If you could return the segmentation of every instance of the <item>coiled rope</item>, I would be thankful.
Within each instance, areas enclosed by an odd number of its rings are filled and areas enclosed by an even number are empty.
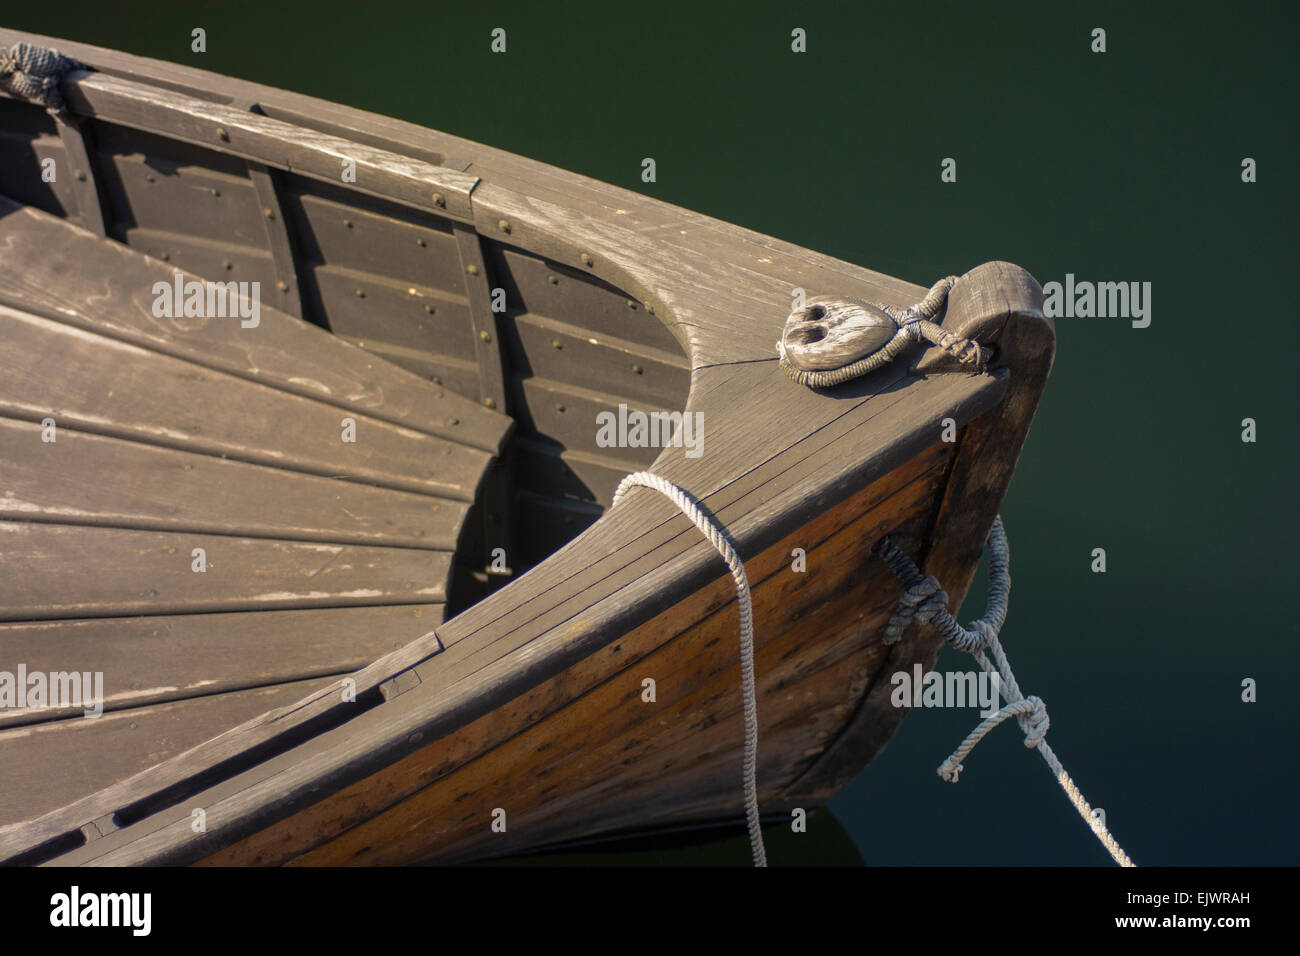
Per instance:
[[[1001,723],[1014,715],[1025,737],[1025,747],[1036,749],[1079,814],[1117,863],[1124,868],[1135,866],[1076,786],[1045,739],[1050,723],[1044,702],[1038,696],[1023,696],[998,636],[1007,614],[1010,588],[1009,545],[1000,516],[994,520],[988,543],[989,567],[989,593],[985,615],[964,629],[946,609],[948,598],[935,578],[923,576],[915,564],[886,537],[879,542],[875,550],[905,586],[897,611],[886,627],[886,642],[896,642],[911,619],[935,627],[953,647],[973,655],[983,671],[999,678],[1000,693],[1007,703],[997,713],[981,722],[936,770],[943,779],[956,783],[964,760],[983,737]],[[984,651],[992,653],[994,662],[990,662]]]
[[[736,588],[740,619],[740,659],[742,683],[744,729],[744,748],[742,772],[748,834],[755,867],[767,867],[767,862],[759,818],[756,777],[757,767],[758,726],[755,690],[753,617],[750,589],[744,566],[730,537],[718,521],[691,495],[673,483],[653,473],[643,471],[628,475],[620,483],[614,495],[610,510],[617,506],[631,488],[637,486],[649,488],[664,495],[686,515],[719,553],[731,572]]]
[[[883,304],[875,305],[893,320],[898,327],[893,336],[884,346],[867,356],[837,369],[827,370],[799,370],[786,357],[784,342],[778,341],[779,366],[785,374],[797,383],[813,388],[831,387],[882,368],[915,342],[927,341],[947,351],[961,363],[970,366],[972,372],[983,372],[992,353],[977,343],[947,331],[933,321],[946,306],[948,294],[958,281],[957,277],[949,276],[935,283],[923,299],[900,313]]]
[[[60,112],[64,106],[59,84],[64,75],[71,71],[89,69],[86,65],[55,50],[19,41],[6,50],[0,51],[0,85],[15,95],[39,102],[52,112]]]

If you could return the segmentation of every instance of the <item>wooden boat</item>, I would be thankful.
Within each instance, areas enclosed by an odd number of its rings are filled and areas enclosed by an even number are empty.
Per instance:
[[[22,42],[70,56],[38,90],[0,81],[0,673],[103,675],[102,716],[53,699],[0,707],[0,860],[13,864],[380,864],[477,859],[604,834],[739,818],[742,739],[736,592],[714,550],[666,498],[645,490],[609,507],[623,475],[647,468],[694,494],[738,542],[753,590],[760,739],[757,780],[764,815],[823,803],[882,750],[904,715],[889,704],[889,673],[935,662],[940,638],[912,627],[894,644],[881,639],[900,587],[871,549],[885,534],[947,586],[954,611],[967,590],[1050,368],[1055,338],[1037,283],[1017,266],[990,262],[962,276],[948,297],[941,328],[980,343],[994,360],[975,373],[921,342],[876,372],[832,388],[809,389],[779,372],[775,348],[799,290],[906,308],[926,289],[492,148],[291,93],[83,45],[0,30],[0,50]],[[166,314],[159,297],[221,282],[259,282],[260,315]],[[703,422],[702,448],[636,441],[635,414],[658,412]],[[622,415],[633,433],[602,442],[598,425]]]

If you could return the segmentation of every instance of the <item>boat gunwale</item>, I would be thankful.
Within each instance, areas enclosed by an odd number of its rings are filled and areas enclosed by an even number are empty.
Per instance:
[[[670,257],[685,249],[710,258],[715,270],[753,276],[755,263],[777,252],[821,275],[844,280],[834,291],[883,298],[889,305],[904,306],[918,298],[922,289],[624,190],[512,156],[515,176],[544,171],[567,192],[538,199],[518,189],[504,175],[499,185],[482,166],[467,196],[480,237],[502,241],[491,234],[492,216],[509,206],[522,229],[513,230],[506,244],[544,255],[660,305],[657,315],[687,347],[693,374],[684,412],[705,411],[720,418],[722,428],[743,427],[745,418],[702,386],[729,380],[771,385],[775,356],[754,359],[750,344],[728,328],[708,328],[710,299],[706,287],[657,265],[656,269],[608,255],[608,246],[573,241],[574,232],[556,229],[555,214],[584,218],[579,234],[617,244],[620,237],[636,249],[662,240],[638,235],[651,222],[689,224],[688,234],[674,238]],[[717,577],[713,554],[703,542],[688,541],[686,526],[675,534],[686,545],[649,580],[623,587],[589,607],[564,628],[551,628],[534,638],[522,667],[517,649],[461,683],[456,697],[437,699],[437,681],[423,681],[415,693],[402,694],[357,718],[385,713],[375,741],[329,774],[329,791],[364,775],[363,768],[382,766],[416,747],[408,741],[417,726],[426,737],[478,710],[490,709],[576,660],[617,633]],[[789,489],[742,514],[727,517],[743,553],[753,553],[802,524],[812,511],[830,507],[920,449],[936,419],[900,423],[886,454],[875,458],[832,456],[827,468],[796,493]],[[0,828],[0,859],[67,834],[123,806],[107,807],[106,794],[135,795],[135,803],[159,788],[145,778],[181,779],[203,768],[195,762],[216,741],[235,738],[255,726],[279,719],[272,711],[131,778],[33,820]],[[623,535],[625,544],[645,536],[644,522],[660,528],[684,521],[644,496],[613,512],[607,512],[596,524],[536,568],[465,612],[488,622],[443,644],[438,636],[467,627],[462,614],[429,633],[441,649],[419,665],[425,677],[435,674],[447,647],[504,618],[516,593],[547,581],[564,568],[569,556],[587,548],[598,527],[601,535]],[[135,841],[98,862],[187,862],[202,856],[203,845],[210,849],[268,825],[267,813],[274,811],[277,819],[292,811],[287,796],[273,806],[264,800],[239,807],[234,818],[205,838],[194,841],[187,825]],[[791,454],[804,430],[791,428],[791,443],[770,459],[714,475],[664,451],[651,468],[689,489],[708,504],[731,484]],[[992,409],[1018,384],[1003,370],[983,375],[964,406],[961,425]],[[283,97],[285,102],[313,106],[322,102],[180,66],[159,72],[209,78],[261,102]],[[935,350],[928,350],[904,369],[886,370],[865,383],[875,387],[936,380]],[[50,39],[49,43],[91,63],[113,63],[120,74],[124,59],[134,71],[156,62]],[[1042,314],[1040,290],[1037,308],[1032,301],[989,305],[1000,323],[1014,317],[1051,326]],[[614,205],[641,213],[633,228],[595,223],[591,210]],[[401,651],[376,659],[367,670],[409,670],[414,666]],[[475,156],[466,168],[476,167],[479,152],[497,162],[511,154],[457,140],[463,148],[455,154]],[[322,774],[318,771],[294,793],[297,801],[319,799]],[[327,744],[323,736],[311,742],[312,756],[300,755],[296,764],[316,764]],[[851,387],[836,392],[836,398],[862,398],[855,406],[838,406],[842,417],[869,401]],[[771,325],[785,320],[780,300],[769,303],[761,320]],[[78,855],[102,858],[111,840],[89,842]],[[584,244],[598,256],[600,269],[585,269],[581,257]],[[47,40],[0,30],[0,43]],[[361,124],[368,115],[345,107],[323,104]],[[561,574],[548,587],[572,585],[577,573]],[[567,203],[563,196],[575,190],[588,193],[587,200]],[[559,630],[568,631],[569,641],[540,641]],[[727,260],[717,259],[719,246],[730,249]],[[843,453],[843,442],[829,446]],[[820,394],[808,404],[827,400]]]

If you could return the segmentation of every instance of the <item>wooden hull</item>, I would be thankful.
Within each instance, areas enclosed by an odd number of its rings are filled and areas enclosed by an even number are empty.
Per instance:
[[[6,785],[18,810],[0,828],[0,861],[33,864],[387,864],[465,861],[619,831],[734,818],[741,810],[738,618],[732,579],[689,521],[648,490],[608,508],[620,475],[647,467],[689,490],[730,529],[753,585],[760,725],[759,798],[765,814],[811,807],[829,798],[889,742],[904,714],[888,704],[889,674],[936,660],[937,639],[911,629],[892,646],[881,641],[899,586],[871,550],[886,533],[946,584],[955,610],[965,594],[1051,364],[1054,336],[1036,282],[1016,266],[993,262],[961,277],[942,327],[996,349],[992,368],[973,376],[920,346],[870,377],[822,392],[799,387],[779,373],[773,349],[796,287],[907,307],[925,290],[642,197],[438,133],[181,67],[0,31],[0,46],[22,39],[56,46],[98,69],[63,80],[72,120],[0,96],[0,162],[18,186],[0,204],[0,317],[10,341],[40,356],[33,373],[0,381],[0,422],[15,438],[1,474],[24,493],[8,501],[0,622],[0,670],[98,670],[121,691],[92,722],[62,711],[0,715],[0,760],[28,769]],[[150,319],[148,292],[178,269],[192,277],[257,276],[270,291],[257,327]],[[596,415],[622,406],[703,416],[703,449],[607,447],[596,439]],[[198,544],[220,554],[238,542],[238,573],[223,578],[175,572],[170,557]],[[93,174],[41,187],[26,167],[45,155]],[[356,454],[320,437],[346,414],[370,440]],[[35,436],[47,417],[60,423],[63,459],[34,458]],[[356,186],[337,182],[340,156],[360,162]],[[499,545],[513,573],[484,575]],[[251,424],[266,419],[302,424],[262,435]]]

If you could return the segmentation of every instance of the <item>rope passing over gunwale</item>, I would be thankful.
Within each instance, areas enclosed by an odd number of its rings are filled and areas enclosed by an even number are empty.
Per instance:
[[[38,102],[54,113],[62,111],[65,106],[59,84],[68,72],[90,69],[87,65],[56,50],[19,41],[6,50],[0,50],[0,86],[17,96]]]
[[[876,552],[903,582],[905,588],[898,610],[886,627],[886,641],[895,642],[911,619],[934,626],[954,648],[971,653],[985,673],[998,675],[1001,694],[1007,702],[998,712],[981,722],[938,768],[938,775],[955,784],[965,758],[989,731],[1014,715],[1025,735],[1025,747],[1036,749],[1079,814],[1120,867],[1135,866],[1079,790],[1045,739],[1050,722],[1044,702],[1038,696],[1023,696],[998,636],[1006,616],[1010,593],[1009,544],[1000,516],[995,517],[989,537],[989,595],[985,616],[973,622],[970,628],[963,628],[946,609],[948,597],[934,577],[924,577],[914,563],[886,537],[877,544]],[[996,666],[985,655],[985,649],[992,653]]]
[[[736,588],[740,619],[740,648],[744,726],[744,750],[742,772],[748,834],[755,867],[766,867],[767,863],[759,816],[756,776],[757,770],[758,726],[755,690],[753,618],[750,589],[743,562],[724,527],[691,495],[668,480],[649,472],[643,471],[627,475],[620,483],[613,497],[611,510],[617,506],[631,487],[639,486],[656,490],[671,500],[694,524],[720,554],[731,572]]]

